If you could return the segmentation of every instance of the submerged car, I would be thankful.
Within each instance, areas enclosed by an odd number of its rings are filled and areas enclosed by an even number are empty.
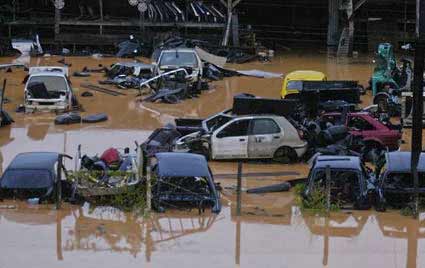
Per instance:
[[[198,208],[202,210],[207,207],[211,207],[212,212],[217,213],[221,212],[221,206],[219,192],[217,191],[213,176],[206,160],[203,156],[195,154],[183,153],[159,153],[155,155],[156,163],[152,168],[153,177],[155,182],[152,189],[153,204],[158,211],[164,211],[166,207],[181,207]]]
[[[202,130],[197,132],[192,133],[181,138],[176,142],[175,151],[186,152],[195,152],[203,154],[211,159],[273,159],[278,162],[285,163],[289,163],[297,160],[302,157],[307,150],[308,143],[302,139],[301,134],[284,116],[268,115],[247,115],[241,116],[229,114],[229,111],[220,113],[201,122]]]
[[[75,97],[67,77],[68,77],[68,68],[64,67],[56,67],[46,66],[44,67],[31,67],[29,70],[29,74],[24,91],[24,101],[25,111],[30,113],[36,111],[47,111],[62,112],[70,109],[76,101]]]
[[[31,152],[29,153],[23,153],[19,154],[14,158],[0,178],[0,188],[1,196],[5,197],[26,198],[37,198],[41,201],[47,200],[52,201],[56,194],[58,179],[64,187],[60,188],[64,191],[69,188],[66,183],[65,178],[62,173],[66,173],[61,162],[60,164],[60,154],[52,152]],[[60,174],[58,174],[58,165],[61,165],[62,169]]]
[[[385,159],[385,163],[379,171],[380,175],[376,185],[377,189],[378,203],[380,208],[384,210],[386,206],[392,206],[390,207],[400,208],[414,201],[415,192],[413,176],[411,169],[411,152],[391,152],[386,154]],[[421,153],[417,169],[419,174],[419,192],[420,196],[425,196],[425,153]]]
[[[175,48],[177,49],[164,50],[160,53],[157,64],[156,73],[158,75],[174,70],[182,68],[186,69],[188,73],[187,79],[194,83],[199,81],[202,76],[203,72],[203,64],[200,58],[195,49],[187,48]]]
[[[371,198],[373,198],[375,193],[373,184],[374,180],[371,171],[366,168],[359,157],[351,156],[329,156],[319,155],[314,161],[307,179],[307,184],[306,189],[302,196],[305,198],[310,198],[315,191],[318,190],[325,192],[327,183],[326,178],[326,171],[329,167],[330,173],[330,185],[331,203],[337,203],[343,207],[351,207],[357,209],[369,209],[371,206]]]

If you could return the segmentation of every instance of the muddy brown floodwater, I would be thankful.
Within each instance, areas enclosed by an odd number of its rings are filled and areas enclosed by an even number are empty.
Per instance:
[[[163,214],[153,214],[151,218],[136,217],[111,208],[90,208],[86,203],[83,207],[67,205],[58,212],[50,205],[30,206],[23,202],[7,201],[0,204],[14,204],[14,209],[0,208],[0,229],[1,247],[0,268],[17,267],[118,267],[122,265],[126,267],[350,267],[425,267],[425,243],[425,214],[417,220],[402,216],[397,212],[378,213],[374,211],[358,211],[334,213],[328,218],[304,214],[295,206],[293,193],[280,193],[261,195],[243,195],[243,216],[235,217],[235,196],[233,191],[228,189],[236,184],[235,179],[221,176],[218,180],[225,188],[222,195],[223,207],[221,214],[215,215],[207,213],[200,215],[196,212],[169,211]],[[176,105],[141,103],[137,101],[137,92],[131,90],[124,92],[128,95],[115,97],[96,92],[92,98],[79,97],[86,114],[104,112],[110,116],[110,121],[94,125],[54,126],[52,114],[17,115],[14,111],[17,105],[23,102],[23,86],[22,81],[26,74],[23,70],[15,70],[11,73],[0,71],[0,79],[7,78],[8,82],[6,95],[12,101],[5,106],[17,123],[0,129],[0,169],[5,168],[16,154],[27,151],[59,151],[75,155],[77,147],[81,143],[84,153],[97,154],[110,147],[134,147],[134,141],[142,142],[152,130],[172,121],[176,117],[204,117],[232,106],[232,95],[243,91],[265,97],[279,98],[281,79],[260,79],[244,77],[231,78],[216,82],[211,90],[202,94],[199,98],[185,101]],[[373,68],[370,58],[359,58],[347,64],[317,54],[284,54],[267,64],[255,63],[230,67],[241,69],[256,69],[285,73],[300,69],[310,69],[324,71],[330,79],[358,80],[361,84],[366,85]],[[266,163],[244,163],[244,173],[275,173],[281,176],[248,177],[243,180],[243,188],[265,185],[293,178],[306,176],[308,168],[305,164],[285,165]],[[107,66],[119,60],[114,58],[94,59],[86,57],[67,57],[66,62],[71,64],[70,73],[84,67],[95,68],[100,64]],[[236,173],[236,164],[231,162],[210,162],[215,175]],[[94,74],[88,78],[71,77],[74,89],[78,95],[85,90],[79,86],[84,82],[95,82],[103,78],[101,74]],[[59,65],[57,57],[31,59],[31,65]],[[13,58],[0,58],[0,63],[10,63]],[[364,105],[369,103],[370,97],[365,96]],[[409,147],[406,135],[404,148]],[[68,167],[73,167],[73,162],[67,162]]]

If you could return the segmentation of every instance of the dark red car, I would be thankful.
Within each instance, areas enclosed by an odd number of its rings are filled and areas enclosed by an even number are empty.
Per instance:
[[[354,112],[347,114],[344,120],[341,113],[327,113],[323,115],[321,119],[324,124],[328,123],[337,124],[343,124],[348,127],[352,135],[362,137],[363,140],[368,147],[382,148],[387,148],[391,151],[399,149],[399,143],[402,137],[401,131],[392,127],[391,125],[383,123],[369,114],[364,112]]]

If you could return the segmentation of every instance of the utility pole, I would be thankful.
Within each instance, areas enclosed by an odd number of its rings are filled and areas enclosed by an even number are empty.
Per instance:
[[[422,129],[423,107],[423,82],[425,47],[425,0],[416,0],[416,44],[415,48],[414,71],[413,96],[413,112],[412,110],[413,118],[412,134],[411,157],[411,166],[414,182],[416,204],[415,205],[415,215],[417,216],[419,212],[418,202],[419,196],[419,177],[417,168],[422,150]]]
[[[222,43],[222,46],[227,46],[229,42],[229,38],[231,30],[232,21],[233,13],[234,8],[242,1],[240,0],[227,0],[227,2],[224,0],[220,0],[220,1],[227,9],[227,19],[226,28]]]

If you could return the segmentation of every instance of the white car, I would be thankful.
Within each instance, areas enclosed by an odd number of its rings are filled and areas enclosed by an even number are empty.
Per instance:
[[[68,71],[67,67],[57,67],[46,66],[42,67],[31,67],[29,70],[29,76],[25,85],[24,100],[25,111],[30,113],[36,111],[56,111],[60,112],[68,110],[72,107],[73,98],[75,98],[71,87],[67,79]]]
[[[300,135],[296,128],[283,116],[267,115],[239,116],[231,117],[223,113],[219,114],[206,120],[202,124],[203,130],[185,136],[176,141],[175,151],[182,151],[188,152],[193,150],[194,141],[198,140],[201,141],[201,145],[195,145],[198,152],[201,146],[205,149],[205,154],[212,159],[265,159],[270,158],[282,163],[289,163],[297,160],[304,155],[308,147],[308,143],[300,137]]]
[[[158,59],[156,71],[156,75],[160,75],[167,72],[181,68],[187,69],[189,74],[187,78],[193,82],[197,82],[200,77],[202,77],[203,68],[203,64],[198,54],[195,49],[185,48],[177,48],[175,49],[165,50],[161,51]]]

